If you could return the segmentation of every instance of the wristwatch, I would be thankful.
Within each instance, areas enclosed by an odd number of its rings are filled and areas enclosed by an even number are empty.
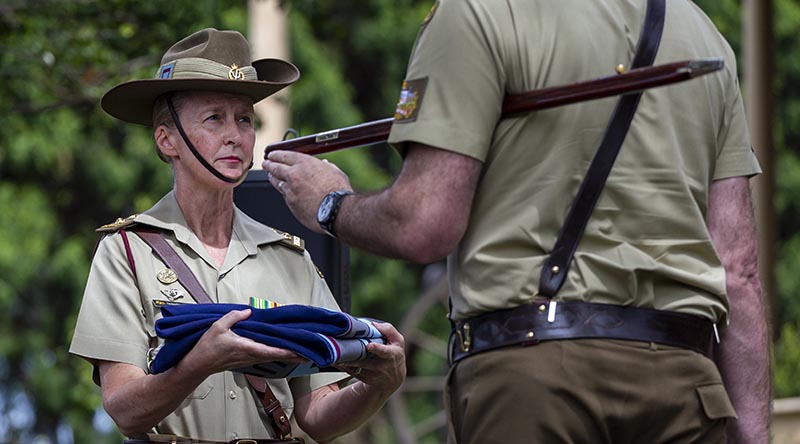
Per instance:
[[[317,216],[317,220],[321,228],[326,231],[329,235],[335,237],[334,224],[342,201],[344,197],[353,193],[353,191],[347,190],[338,190],[328,193],[322,200],[318,209]]]

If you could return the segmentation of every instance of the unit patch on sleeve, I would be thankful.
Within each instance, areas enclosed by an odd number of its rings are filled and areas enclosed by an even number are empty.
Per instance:
[[[409,80],[403,82],[394,117],[395,123],[402,123],[415,121],[421,106],[427,84],[428,78],[424,77],[419,79]]]

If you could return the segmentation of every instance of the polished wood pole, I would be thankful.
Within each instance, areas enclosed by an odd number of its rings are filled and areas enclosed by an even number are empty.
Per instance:
[[[281,4],[280,0],[248,0],[248,39],[251,45],[253,59],[269,58],[290,59],[288,32],[288,21],[287,12]],[[260,126],[257,131],[255,147],[253,156],[254,162],[253,169],[261,169],[261,161],[264,156],[264,149],[267,144],[281,140],[286,129],[290,127],[290,115],[288,105],[289,88],[281,91],[257,104],[255,109]]]
[[[774,99],[772,78],[774,78],[773,0],[744,0],[743,5],[743,16],[744,80],[745,102],[752,142],[764,173],[752,181],[758,231],[760,272],[764,290],[770,303],[773,326],[777,326],[775,305],[776,301],[775,266],[776,260],[777,224],[774,201],[775,191],[775,151],[773,131]]]

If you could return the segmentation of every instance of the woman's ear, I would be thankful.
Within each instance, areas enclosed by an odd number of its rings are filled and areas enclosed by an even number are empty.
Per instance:
[[[154,132],[154,137],[157,148],[161,155],[168,158],[175,158],[179,157],[175,145],[172,133],[165,125],[159,125]]]

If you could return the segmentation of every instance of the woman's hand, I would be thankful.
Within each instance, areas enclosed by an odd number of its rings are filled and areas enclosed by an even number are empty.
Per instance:
[[[367,345],[367,350],[372,355],[368,359],[335,366],[339,369],[347,372],[367,385],[370,389],[389,394],[398,389],[405,379],[406,375],[406,367],[404,345],[404,338],[394,326],[388,323],[373,322],[374,326],[380,331],[387,340],[387,344],[371,343]]]
[[[193,348],[178,365],[191,365],[194,370],[203,372],[209,375],[223,371],[250,366],[255,364],[273,361],[278,361],[299,363],[307,361],[292,351],[266,345],[238,335],[230,329],[240,321],[248,319],[252,313],[250,309],[231,311],[212,324]]]

